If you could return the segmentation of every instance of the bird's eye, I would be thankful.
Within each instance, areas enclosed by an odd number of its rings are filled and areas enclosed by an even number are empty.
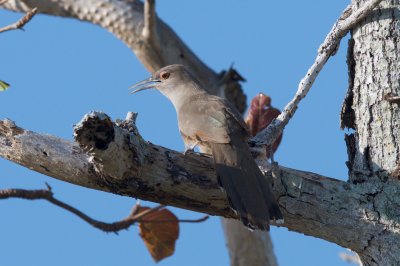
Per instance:
[[[162,72],[160,75],[161,79],[164,80],[168,79],[170,75],[170,73],[165,71],[166,72]]]

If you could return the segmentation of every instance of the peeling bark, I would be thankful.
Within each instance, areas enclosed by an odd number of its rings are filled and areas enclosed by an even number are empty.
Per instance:
[[[356,62],[354,66],[354,77],[352,90],[354,94],[352,108],[355,114],[356,141],[354,158],[351,168],[350,181],[355,182],[365,182],[372,178],[376,178],[384,180],[397,168],[400,162],[399,144],[400,140],[400,107],[384,99],[387,94],[400,95],[400,75],[399,52],[400,22],[399,1],[383,1],[381,9],[376,11],[369,19],[353,30],[352,37],[354,41],[354,46],[352,54],[353,58],[348,60]]]
[[[340,127],[342,129],[346,128],[355,130],[354,122],[355,116],[353,108],[352,110],[354,93],[353,94],[354,76],[354,70],[356,62],[354,60],[353,53],[354,45],[354,41],[351,37],[348,42],[347,56],[348,74],[348,81],[349,85],[344,101],[342,105]]]
[[[400,265],[400,206],[398,169],[400,162],[400,108],[396,102],[389,99],[387,95],[396,96],[400,95],[400,60],[399,56],[400,26],[400,1],[395,0],[381,2],[380,9],[375,10],[371,16],[352,30],[350,52],[348,53],[349,79],[349,91],[347,99],[347,114],[351,114],[353,121],[350,122],[342,115],[342,126],[356,129],[354,133],[346,137],[349,157],[348,165],[350,182],[359,186],[376,187],[376,191],[367,193],[367,199],[370,203],[372,213],[365,211],[365,219],[375,224],[378,230],[368,238],[363,250],[357,252],[364,265]],[[359,1],[360,6],[364,1]]]

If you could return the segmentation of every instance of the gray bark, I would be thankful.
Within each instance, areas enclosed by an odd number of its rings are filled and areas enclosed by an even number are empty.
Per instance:
[[[225,237],[229,252],[230,262],[231,266],[250,265],[254,265],[277,266],[278,264],[273,249],[272,241],[268,232],[254,231],[252,232],[243,226],[242,222],[231,219],[221,218],[222,224],[225,233]]]
[[[399,0],[383,1],[380,6],[369,18],[352,30],[348,53],[349,73],[349,90],[344,105],[342,116],[342,126],[355,129],[354,133],[346,136],[346,141],[348,148],[349,160],[347,164],[349,168],[349,181],[357,186],[367,186],[376,188],[376,192],[371,194],[368,199],[373,209],[373,213],[366,215],[365,219],[373,221],[380,230],[375,234],[371,236],[364,249],[358,253],[364,265],[400,265],[400,200],[398,187],[400,158],[399,148],[400,140],[400,111],[398,103],[386,100],[390,97],[400,95],[400,63],[399,53],[400,21]]]

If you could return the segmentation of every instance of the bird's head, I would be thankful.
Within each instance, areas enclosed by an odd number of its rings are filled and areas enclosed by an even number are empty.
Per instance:
[[[131,87],[132,91],[133,89],[132,94],[140,91],[148,89],[153,88],[158,90],[166,96],[171,99],[172,94],[176,93],[183,89],[187,90],[194,85],[197,87],[198,81],[188,68],[183,65],[179,64],[173,64],[162,68],[157,71],[153,73],[151,77],[147,79],[137,83]]]

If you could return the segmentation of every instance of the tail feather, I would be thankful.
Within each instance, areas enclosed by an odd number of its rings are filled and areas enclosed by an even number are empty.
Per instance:
[[[251,229],[269,230],[269,224],[270,220],[282,220],[283,217],[270,188],[269,184],[255,162],[251,155],[249,148],[245,142],[238,138],[237,140],[233,139],[231,144],[212,143],[211,147],[220,183],[226,192],[231,206],[238,214],[243,224]]]

